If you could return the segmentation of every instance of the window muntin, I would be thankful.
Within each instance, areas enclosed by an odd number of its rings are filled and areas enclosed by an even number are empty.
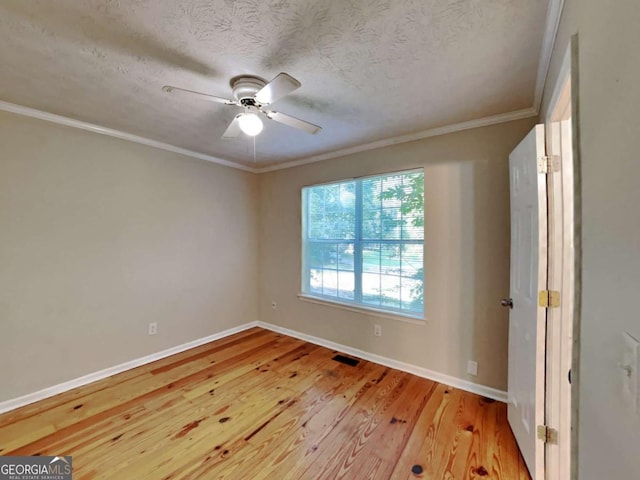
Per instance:
[[[424,202],[424,175],[422,170],[414,170],[307,187],[302,190],[303,218],[302,235],[303,253],[302,290],[304,294],[325,300],[391,312],[415,318],[423,318],[424,303],[423,292]]]

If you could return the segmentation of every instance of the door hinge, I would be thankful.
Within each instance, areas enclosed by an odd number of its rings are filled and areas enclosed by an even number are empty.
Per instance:
[[[556,155],[552,155],[550,156],[540,156],[538,160],[538,172],[542,174],[547,174],[560,171],[560,157]]]
[[[539,306],[546,308],[556,308],[560,307],[560,292],[558,291],[547,290],[543,290],[539,292]]]
[[[545,443],[557,445],[558,443],[558,431],[545,425],[541,425],[537,427],[537,435],[538,439],[543,441]]]

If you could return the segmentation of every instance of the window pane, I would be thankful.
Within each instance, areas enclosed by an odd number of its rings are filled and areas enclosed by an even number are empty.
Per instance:
[[[410,244],[402,246],[402,250],[401,275],[407,277],[412,277],[422,271],[423,267],[423,244]]]
[[[338,257],[338,251],[337,244],[331,243],[322,243],[308,242],[306,250],[306,262],[309,267],[316,268],[336,268]]]
[[[382,227],[380,211],[379,209],[375,210],[366,209],[368,210],[363,210],[362,217],[363,215],[362,224],[362,239],[380,239],[382,235]]]
[[[362,271],[368,273],[374,273],[379,274],[381,267],[381,244],[367,243],[362,245]]]
[[[361,180],[362,184],[363,200],[363,209],[365,210],[369,209],[374,210],[378,210],[381,206],[381,200],[380,196],[382,185],[382,179],[379,177],[374,177]]]
[[[384,239],[389,240],[401,240],[406,239],[423,240],[424,216],[423,184],[424,178],[422,173],[408,173],[406,174],[396,174],[362,180],[362,209],[362,238],[366,240]]]
[[[306,189],[307,219],[307,239],[355,239],[355,182],[347,182],[347,183],[310,187]]]
[[[419,316],[423,313],[424,177],[422,171],[410,171],[304,188],[305,209],[303,213],[303,249],[305,256],[303,264],[306,268],[304,289],[311,294]]]
[[[394,208],[383,208],[380,213],[381,217],[381,239],[400,239],[402,222],[402,216],[400,208]]]
[[[337,297],[338,274],[337,270],[322,269],[322,295]]]
[[[348,299],[354,299],[355,295],[354,250],[354,244],[342,243],[329,243],[307,242],[306,247],[306,264],[309,271],[309,293]]]
[[[381,180],[377,178],[362,180],[362,237],[365,239],[376,239],[380,238],[381,232],[381,222],[380,213],[381,201],[380,196]]]
[[[337,287],[338,297],[343,299],[352,300],[354,299],[355,291],[355,275],[353,271],[338,271],[338,282]]]
[[[402,226],[401,239],[422,240],[424,236],[423,215],[422,213],[418,214],[411,214],[404,217],[404,221]]]
[[[348,271],[354,271],[354,244],[338,244],[338,269]]]
[[[401,307],[400,299],[401,281],[401,277],[394,275],[381,275],[380,285],[381,283],[381,305],[386,307],[399,308]]]
[[[377,307],[381,306],[380,305],[380,274],[364,273],[363,271],[362,278],[362,299],[363,303],[369,305]]]
[[[402,304],[401,308],[405,310],[413,311],[417,313],[422,313],[423,309],[422,286],[422,282],[417,279],[402,277],[401,286],[401,298]]]
[[[403,246],[401,268],[401,275],[402,279],[401,286],[401,299],[402,303],[401,308],[419,313],[423,312],[423,244],[411,244]]]
[[[309,293],[315,294],[322,295],[322,269],[312,268],[309,271]]]
[[[381,273],[386,274],[393,274],[398,275],[400,274],[401,254],[401,244],[383,244],[381,250]]]

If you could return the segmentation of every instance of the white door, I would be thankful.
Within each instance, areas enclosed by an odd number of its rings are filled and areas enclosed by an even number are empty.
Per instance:
[[[547,276],[547,243],[546,176],[538,173],[538,160],[545,152],[544,125],[537,125],[510,155],[511,240],[510,296],[512,303],[509,322],[508,419],[533,480],[544,479],[544,442],[537,440],[537,425],[544,425],[545,377],[545,335],[546,309],[538,306],[538,293],[546,288]]]

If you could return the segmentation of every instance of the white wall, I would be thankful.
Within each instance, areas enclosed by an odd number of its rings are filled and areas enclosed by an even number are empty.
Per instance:
[[[567,48],[569,35],[578,32],[579,54],[579,120],[581,157],[582,196],[583,276],[580,371],[578,479],[583,480],[624,480],[640,478],[640,414],[631,412],[622,395],[621,379],[622,373],[617,364],[621,359],[622,332],[626,331],[640,340],[640,315],[637,302],[640,289],[640,215],[637,208],[640,203],[640,135],[638,120],[640,105],[640,3],[636,0],[618,0],[611,2],[596,0],[567,0],[563,23],[554,54],[555,65]],[[558,72],[551,70],[547,88],[552,88]]]
[[[257,319],[257,176],[207,162],[116,139],[0,111],[0,366],[0,402]],[[147,323],[158,322],[159,334],[147,336]]]
[[[509,209],[508,154],[534,125],[534,119],[528,119],[421,140],[261,175],[260,216],[260,319],[271,323],[438,372],[506,391],[508,312],[498,302],[509,293]],[[300,207],[301,186],[415,167],[425,167],[425,298],[427,323],[420,325],[305,302],[298,299],[301,272]],[[466,369],[469,358],[479,362],[478,377],[467,376]],[[373,336],[374,323],[382,324],[383,337]],[[271,310],[271,301],[277,301],[277,310]]]

